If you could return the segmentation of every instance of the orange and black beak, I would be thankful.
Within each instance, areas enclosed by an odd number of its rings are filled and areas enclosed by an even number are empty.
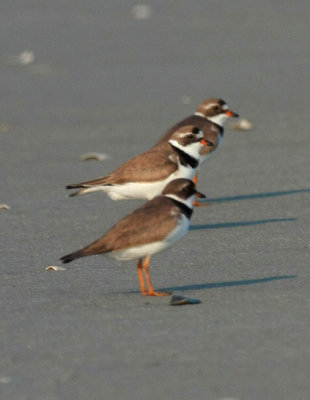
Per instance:
[[[196,191],[195,195],[196,193],[196,197],[201,198],[206,198],[206,194],[205,196],[204,194],[197,191]]]
[[[239,116],[240,115],[230,110],[229,110],[225,111],[225,112],[228,117],[233,117],[238,118]]]
[[[203,146],[207,146],[211,147],[214,146],[214,142],[213,144],[212,142],[205,139],[201,139],[200,142],[201,142]]]

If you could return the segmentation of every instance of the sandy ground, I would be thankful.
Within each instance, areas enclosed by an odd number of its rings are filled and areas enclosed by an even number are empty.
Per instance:
[[[309,209],[310,201],[309,162],[310,149],[309,128],[309,18],[310,6],[308,1],[259,1],[252,4],[241,1],[149,1],[145,19],[137,18],[132,11],[135,2],[88,0],[18,1],[2,0],[0,19],[0,82],[1,86],[0,155],[1,182],[0,201],[12,207],[9,211],[0,210],[1,286],[1,317],[0,398],[22,400],[174,399],[308,400],[310,389],[309,311],[310,305]],[[157,288],[168,288],[202,300],[198,306],[169,307],[169,298],[146,298],[141,296],[134,262],[122,263],[105,258],[94,257],[78,260],[62,272],[45,272],[47,265],[60,265],[58,258],[96,239],[121,217],[142,203],[136,202],[113,202],[101,194],[69,199],[64,188],[66,184],[104,175],[125,160],[150,147],[165,130],[178,120],[192,113],[199,102],[212,95],[224,98],[233,110],[253,122],[255,130],[237,133],[227,126],[223,147],[201,172],[199,187],[212,201],[212,206],[195,210],[190,233],[180,244],[169,251],[152,257],[151,275]],[[111,156],[103,162],[80,161],[80,154],[98,150]],[[34,61],[21,66],[18,55],[25,50],[33,52]]]

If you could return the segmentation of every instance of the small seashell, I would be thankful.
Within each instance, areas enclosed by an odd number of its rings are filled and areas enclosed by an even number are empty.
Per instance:
[[[25,50],[18,56],[18,58],[20,62],[20,64],[25,65],[33,63],[35,59],[35,56],[33,51],[29,51]]]
[[[3,384],[8,384],[12,382],[12,378],[9,376],[0,376],[0,383]]]
[[[81,156],[81,160],[85,161],[88,160],[94,160],[103,161],[109,158],[109,155],[104,153],[100,153],[92,152],[90,153],[86,153],[82,155]]]
[[[240,400],[238,398],[234,398],[230,397],[228,398],[224,397],[226,398],[221,398],[217,400]]]
[[[192,304],[198,304],[202,302],[199,299],[189,298],[185,296],[181,293],[174,293],[172,297],[170,303],[170,305],[174,306],[181,305]]]
[[[7,210],[7,211],[10,210],[10,206],[6,204],[0,204],[0,209]]]
[[[7,132],[11,129],[11,125],[7,123],[2,123],[0,126],[0,132]]]
[[[132,13],[135,19],[149,19],[152,15],[152,11],[153,13],[151,6],[143,4],[136,4],[138,5],[133,6],[131,10]]]
[[[66,269],[67,268],[56,266],[49,266],[44,269],[47,271],[51,270],[56,271],[65,271]]]
[[[231,129],[236,130],[240,130],[245,131],[252,130],[254,127],[253,123],[252,123],[248,120],[244,118],[243,118],[238,121],[238,122],[230,124]]]
[[[10,65],[14,65],[18,66],[19,65],[23,66],[24,65],[28,65],[33,63],[35,59],[35,56],[33,51],[25,50],[18,55],[10,56],[8,58],[8,62]]]
[[[188,95],[183,95],[181,98],[181,102],[185,105],[191,104],[192,102],[192,98]]]

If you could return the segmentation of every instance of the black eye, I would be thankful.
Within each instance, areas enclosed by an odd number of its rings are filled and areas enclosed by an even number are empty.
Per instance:
[[[214,107],[213,105],[213,110],[216,111],[217,111],[221,108],[217,105],[215,105]]]
[[[194,134],[190,133],[186,136],[190,139],[193,139],[194,138]]]
[[[192,131],[194,134],[198,134],[200,130],[199,128],[195,127],[194,127]]]

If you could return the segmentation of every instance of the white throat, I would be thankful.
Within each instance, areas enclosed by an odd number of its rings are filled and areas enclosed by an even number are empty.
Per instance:
[[[169,140],[170,145],[171,144],[197,160],[198,161],[200,161],[200,151],[203,146],[200,141],[193,143],[190,144],[186,146],[182,146],[180,143],[173,139]]]
[[[190,196],[188,199],[184,199],[177,196],[178,195],[170,194],[165,194],[166,197],[169,197],[177,201],[182,203],[191,209],[193,209],[193,203],[195,199],[195,195]]]
[[[224,124],[228,118],[228,115],[226,113],[222,113],[215,116],[206,118],[208,119],[208,120],[222,127],[224,126]]]

